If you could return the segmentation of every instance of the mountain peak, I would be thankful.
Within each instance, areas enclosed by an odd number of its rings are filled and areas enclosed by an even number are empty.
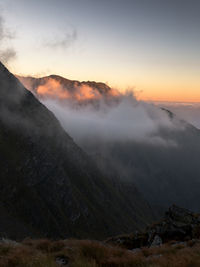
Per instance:
[[[104,83],[92,81],[83,81],[81,82],[77,80],[70,80],[62,77],[58,75],[51,75],[46,77],[38,78],[28,77],[16,76],[23,84],[26,87],[38,97],[43,99],[48,98],[58,99],[63,100],[71,99],[78,102],[91,101],[99,99],[108,96],[116,94],[116,92]]]

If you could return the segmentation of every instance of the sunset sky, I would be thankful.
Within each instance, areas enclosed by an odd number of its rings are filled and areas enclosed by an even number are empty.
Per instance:
[[[17,56],[13,61],[8,62],[9,69],[16,74],[43,76],[51,74],[57,74],[70,79],[101,81],[121,90],[134,89],[138,97],[146,100],[200,102],[200,0],[194,0],[27,0],[0,0],[0,15],[4,18],[7,29],[13,32],[15,37],[8,43],[16,50]]]

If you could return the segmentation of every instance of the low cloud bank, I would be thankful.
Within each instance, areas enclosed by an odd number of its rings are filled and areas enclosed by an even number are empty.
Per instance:
[[[55,115],[69,134],[72,136],[79,145],[84,145],[85,142],[89,142],[93,143],[98,142],[114,142],[118,141],[122,142],[131,141],[154,144],[155,145],[172,146],[176,146],[176,143],[172,140],[161,137],[160,132],[163,128],[172,131],[182,127],[174,118],[173,122],[166,111],[160,109],[154,105],[139,101],[137,101],[132,93],[126,93],[126,94],[118,96],[115,100],[111,99],[109,101],[104,99],[98,100],[98,105],[93,103],[87,103],[87,105],[81,105],[73,104],[68,102],[62,103],[56,100],[49,99],[41,100]]]
[[[162,109],[156,105],[137,100],[132,91],[122,93],[102,83],[90,82],[83,82],[68,80],[59,76],[52,75],[38,79],[30,77],[18,77],[23,84],[31,91],[46,105],[48,109],[52,111],[66,130],[80,146],[85,146],[85,144],[106,144],[110,142],[127,142],[131,141],[165,146],[177,146],[176,142],[169,137],[171,132],[183,130],[185,126],[183,122],[180,122],[178,118],[166,110]]]

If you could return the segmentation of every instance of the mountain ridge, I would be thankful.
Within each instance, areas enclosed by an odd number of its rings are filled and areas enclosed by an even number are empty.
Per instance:
[[[1,177],[0,184],[0,201],[7,217],[14,218],[9,230],[5,224],[0,221],[0,232],[11,238],[24,238],[29,231],[32,237],[42,237],[46,236],[54,238],[72,236],[86,238],[90,237],[101,238],[118,232],[128,232],[132,229],[140,228],[147,224],[147,220],[152,221],[154,216],[150,207],[132,184],[133,190],[128,195],[132,205],[128,205],[124,199],[126,191],[122,182],[116,180],[117,186],[108,178],[104,176],[90,157],[80,148],[76,145],[72,139],[63,129],[53,114],[41,103],[37,100],[31,92],[26,90],[18,80],[1,64],[0,69],[0,154],[1,165],[0,170]],[[15,221],[21,226],[16,229]],[[24,232],[19,229],[24,227]]]
[[[174,203],[180,206],[196,211],[200,211],[200,207],[199,203],[200,199],[198,190],[199,186],[200,167],[198,161],[198,156],[200,152],[200,131],[191,124],[183,119],[179,118],[168,109],[154,106],[152,109],[150,104],[137,101],[133,96],[131,99],[130,109],[122,113],[124,108],[130,104],[125,101],[122,107],[114,118],[117,125],[116,129],[120,131],[124,122],[130,120],[130,124],[135,122],[136,126],[132,132],[134,134],[138,127],[145,126],[145,120],[139,125],[137,117],[133,115],[138,106],[142,111],[142,116],[149,111],[147,123],[150,119],[150,128],[153,120],[150,112],[156,113],[155,120],[155,125],[157,119],[161,118],[161,127],[154,128],[148,135],[154,139],[152,143],[150,142],[138,142],[137,139],[123,138],[114,140],[116,130],[112,132],[109,140],[105,139],[98,135],[91,135],[90,138],[83,138],[76,134],[74,130],[74,124],[71,133],[76,137],[76,141],[88,154],[92,155],[96,162],[107,174],[114,173],[130,182],[132,181],[147,200],[153,207],[158,205],[164,209]],[[73,99],[65,102],[61,102],[61,110],[57,111],[52,104],[52,109],[61,121],[65,122],[60,113],[72,111],[70,114],[77,118],[78,111],[80,115],[76,121],[91,115],[88,111],[84,117],[81,112],[81,106],[78,101],[74,103]],[[103,101],[105,102],[103,106],[103,111],[99,113],[101,118],[105,115],[104,108],[113,111],[119,104],[114,96],[114,104],[112,109],[113,102],[109,100],[108,102],[99,100],[91,104],[86,101],[84,107],[83,111],[87,110],[87,104],[89,104],[88,109],[93,108],[91,113],[101,110]],[[94,120],[98,119],[98,116],[91,116],[91,125],[98,126],[97,124],[92,124]],[[49,95],[45,95],[46,105],[50,99]],[[108,128],[112,123],[112,119],[105,124]],[[167,116],[166,125],[162,124],[162,120]],[[130,113],[132,106],[136,108],[132,114]],[[70,125],[66,124],[65,128],[70,130]],[[58,103],[59,98],[55,95],[55,99]],[[107,129],[101,131],[103,136]],[[125,117],[119,121],[118,117]],[[51,101],[48,107],[51,108]],[[101,119],[98,121],[103,124]],[[91,132],[86,131],[87,135]],[[42,96],[36,96],[40,99]],[[65,104],[67,108],[64,110]],[[127,127],[127,131],[131,128]],[[140,134],[143,135],[143,130]],[[156,112],[158,110],[158,117]]]
[[[46,76],[39,78],[37,78],[29,76],[27,77],[16,75],[16,76],[25,86],[28,89],[37,95],[42,95],[38,91],[38,87],[48,84],[48,82],[55,81],[58,83],[56,86],[61,86],[63,90],[72,93],[83,86],[85,86],[89,87],[91,91],[94,95],[93,96],[94,98],[98,96],[97,94],[101,95],[102,96],[109,95],[112,91],[112,89],[107,85],[105,83],[92,81],[85,81],[71,80],[58,75],[52,75]],[[45,95],[42,96],[45,97]]]

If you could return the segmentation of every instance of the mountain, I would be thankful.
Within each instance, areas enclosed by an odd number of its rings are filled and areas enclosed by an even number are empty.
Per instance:
[[[51,75],[44,77],[40,78],[36,78],[29,76],[28,77],[20,76],[18,74],[17,78],[25,85],[26,85],[27,89],[32,90],[35,92],[37,91],[37,87],[46,83],[51,79],[56,81],[60,83],[66,90],[73,91],[76,86],[86,85],[91,87],[93,89],[97,89],[101,94],[105,94],[112,90],[109,86],[104,83],[92,81],[85,81],[81,82],[77,80],[70,80],[58,75]]]
[[[80,82],[76,80],[70,80],[57,75],[50,75],[50,76],[39,78],[30,77],[16,76],[23,84],[26,88],[30,90],[34,95],[41,99],[46,99],[47,97],[53,99],[58,99],[61,101],[65,101],[69,99],[81,103],[89,102],[93,102],[103,97],[109,97],[114,95],[118,95],[118,92],[110,87],[104,83],[91,81],[86,81]]]
[[[105,175],[112,176],[118,176],[122,179],[134,184],[139,190],[150,204],[162,211],[167,207],[175,203],[180,206],[196,211],[200,211],[200,196],[199,192],[200,180],[200,166],[199,162],[200,146],[200,131],[189,123],[178,117],[173,113],[165,108],[161,109],[157,107],[151,108],[150,104],[145,110],[138,101],[135,105],[140,108],[134,109],[132,114],[123,113],[121,108],[117,114],[118,118],[123,118],[121,121],[122,126],[127,119],[132,123],[137,123],[134,129],[137,134],[137,127],[140,127],[140,118],[137,119],[137,114],[141,114],[138,110],[142,110],[142,114],[149,112],[149,116],[147,121],[141,121],[145,131],[148,121],[152,122],[152,110],[155,114],[155,109],[159,110],[159,116],[165,118],[167,114],[168,119],[167,123],[171,127],[161,127],[151,132],[152,137],[158,140],[153,143],[143,142],[128,138],[121,139],[111,138],[108,140],[94,136],[81,137],[75,141],[89,154],[93,156],[98,166],[101,168]],[[48,94],[36,95],[40,99],[44,98],[48,100],[52,97]],[[67,89],[67,83],[63,83],[64,77],[59,84]],[[38,82],[44,82],[46,78],[40,78]],[[35,87],[30,85],[29,89],[33,92]],[[66,124],[66,129],[70,130],[70,126]],[[54,108],[55,116],[59,116]],[[143,136],[143,128],[139,134]],[[109,127],[112,120],[105,126]],[[133,114],[134,121],[130,120]],[[160,139],[164,144],[158,143]],[[153,121],[158,120],[158,115]],[[111,106],[109,102],[106,108]],[[117,136],[114,131],[113,137]],[[121,130],[119,126],[116,130]],[[93,120],[98,117],[92,117]],[[38,80],[34,80],[36,84]],[[125,105],[129,105],[128,101]],[[105,129],[106,133],[109,130]]]
[[[173,145],[164,145],[145,143],[129,140],[124,141],[116,140],[111,141],[104,144],[96,142],[85,142],[79,143],[85,151],[92,155],[96,155],[96,162],[99,163],[102,158],[101,165],[109,174],[111,165],[119,175],[130,182],[132,181],[150,204],[152,206],[162,211],[172,204],[176,204],[185,208],[198,212],[200,211],[200,197],[198,189],[200,185],[200,167],[199,163],[200,145],[200,130],[186,122],[180,120],[181,127],[172,129],[162,129],[156,134],[163,140],[170,140]],[[176,116],[169,113],[170,120],[175,120]]]
[[[30,91],[26,90],[16,77],[14,77],[0,62],[0,182],[0,235],[19,239],[27,236],[36,237],[46,236],[53,238],[63,237],[94,238],[103,238],[113,234],[129,232],[135,229],[143,227],[148,221],[152,221],[154,216],[150,207],[133,184],[123,183],[117,179],[113,180],[102,173],[91,158],[80,148],[76,145],[71,137],[65,132],[56,118],[44,105],[40,103]]]
[[[184,128],[180,129],[170,130],[165,129],[158,134],[164,140],[170,140],[174,142],[174,145],[170,146],[154,145],[146,143],[139,143],[132,141],[121,142],[119,141],[110,142],[105,155],[102,145],[89,147],[82,146],[89,153],[94,153],[94,151],[101,151],[101,157],[104,156],[104,166],[112,163],[118,173],[128,180],[133,182],[146,198],[152,206],[159,206],[166,207],[175,203],[175,204],[194,211],[200,211],[200,196],[198,190],[200,183],[199,179],[200,175],[199,155],[200,151],[200,131],[191,125],[185,122],[180,122]],[[97,156],[96,161],[99,162],[99,156]]]

